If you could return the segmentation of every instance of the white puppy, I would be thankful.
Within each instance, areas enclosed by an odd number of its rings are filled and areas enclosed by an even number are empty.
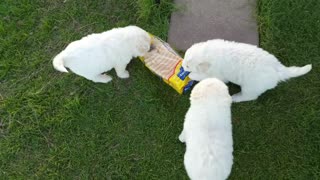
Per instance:
[[[278,82],[287,80],[288,79],[306,74],[310,71],[312,67],[310,64],[303,67],[286,67],[279,62],[275,56],[267,52],[262,49],[252,45],[221,40],[217,39],[218,40],[210,40],[206,42],[199,43],[194,45],[186,51],[185,57],[182,65],[185,70],[191,72],[189,76],[191,79],[200,80],[210,77],[215,77],[225,82],[226,83],[230,81],[241,86],[241,92],[232,96],[234,102],[248,101],[257,99],[259,95],[270,89],[275,88]]]
[[[142,56],[150,49],[151,39],[148,33],[139,27],[133,26],[128,26],[123,28],[116,28],[102,33],[89,35],[77,41],[70,43],[65,50],[64,50],[54,58],[53,63],[54,68],[62,72],[68,72],[66,67],[70,69],[77,74],[95,82],[107,83],[113,79],[111,77],[103,73],[114,68],[119,78],[128,78],[129,74],[126,68],[127,65],[133,57]]]
[[[193,180],[222,180],[227,178],[231,172],[233,161],[233,154],[232,156],[233,148],[232,132],[231,117],[231,107],[232,99],[228,92],[227,86],[220,80],[214,78],[210,78],[202,81],[195,86],[191,93],[190,99],[191,105],[186,115],[183,130],[179,137],[180,142],[186,142],[186,151],[184,157],[184,163],[188,176]]]

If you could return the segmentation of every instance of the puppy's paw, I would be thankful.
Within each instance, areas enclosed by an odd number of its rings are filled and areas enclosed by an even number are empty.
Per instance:
[[[241,98],[242,100],[241,95],[238,95],[236,94],[232,96],[232,101],[235,102],[241,102]]]
[[[127,71],[125,71],[120,74],[118,74],[118,77],[123,78],[129,78],[129,72]]]
[[[240,94],[242,93],[238,93],[232,96],[232,101],[236,103],[238,102],[242,102],[255,100],[259,97],[257,96],[253,96],[255,95],[248,96],[247,94],[247,96]]]
[[[195,80],[194,77],[195,79],[194,74],[195,73],[191,73],[188,75],[191,80]]]
[[[180,141],[180,142],[185,143],[185,140],[184,135],[185,134],[181,133],[178,138]]]
[[[105,74],[101,74],[99,75],[98,75],[90,80],[94,81],[92,82],[101,83],[107,83],[111,81],[112,79],[113,78]]]

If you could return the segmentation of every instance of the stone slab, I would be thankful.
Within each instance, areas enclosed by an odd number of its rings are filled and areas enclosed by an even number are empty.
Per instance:
[[[258,45],[259,41],[257,25],[255,17],[256,0],[174,0],[179,10],[175,12],[171,15],[168,42],[172,47],[178,50],[185,50],[195,43],[218,38]]]

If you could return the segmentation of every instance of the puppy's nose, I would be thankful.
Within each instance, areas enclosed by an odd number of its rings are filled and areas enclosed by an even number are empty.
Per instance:
[[[152,44],[151,43],[150,48],[148,52],[150,52],[154,50],[155,48],[156,47]]]

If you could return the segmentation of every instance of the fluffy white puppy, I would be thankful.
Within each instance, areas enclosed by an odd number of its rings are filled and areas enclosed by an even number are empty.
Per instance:
[[[106,83],[112,80],[111,77],[103,73],[114,68],[118,77],[123,78],[128,78],[129,74],[126,68],[127,65],[133,57],[142,56],[150,49],[151,39],[148,33],[142,29],[136,26],[128,26],[121,28],[116,28],[102,33],[89,35],[69,44],[65,50],[64,50],[53,59],[53,65],[56,70],[63,72],[68,72],[66,67],[77,74],[95,82]]]
[[[231,107],[232,99],[228,92],[227,86],[221,81],[215,78],[210,78],[202,81],[195,86],[191,93],[190,99],[191,105],[186,115],[183,130],[179,137],[179,140],[186,143],[186,151],[184,157],[184,163],[188,176],[193,180],[223,180],[227,178],[231,172],[233,161],[233,144],[231,118]]]
[[[189,76],[191,79],[200,80],[210,77],[215,77],[225,82],[226,83],[230,81],[241,86],[241,92],[231,96],[234,102],[248,101],[257,99],[259,95],[270,89],[274,89],[279,82],[308,73],[312,68],[311,64],[303,67],[286,67],[279,62],[275,56],[258,47],[249,44],[239,43],[216,39],[218,40],[210,40],[206,42],[199,43],[194,45],[186,51],[185,57],[182,65],[185,70],[191,72]]]

